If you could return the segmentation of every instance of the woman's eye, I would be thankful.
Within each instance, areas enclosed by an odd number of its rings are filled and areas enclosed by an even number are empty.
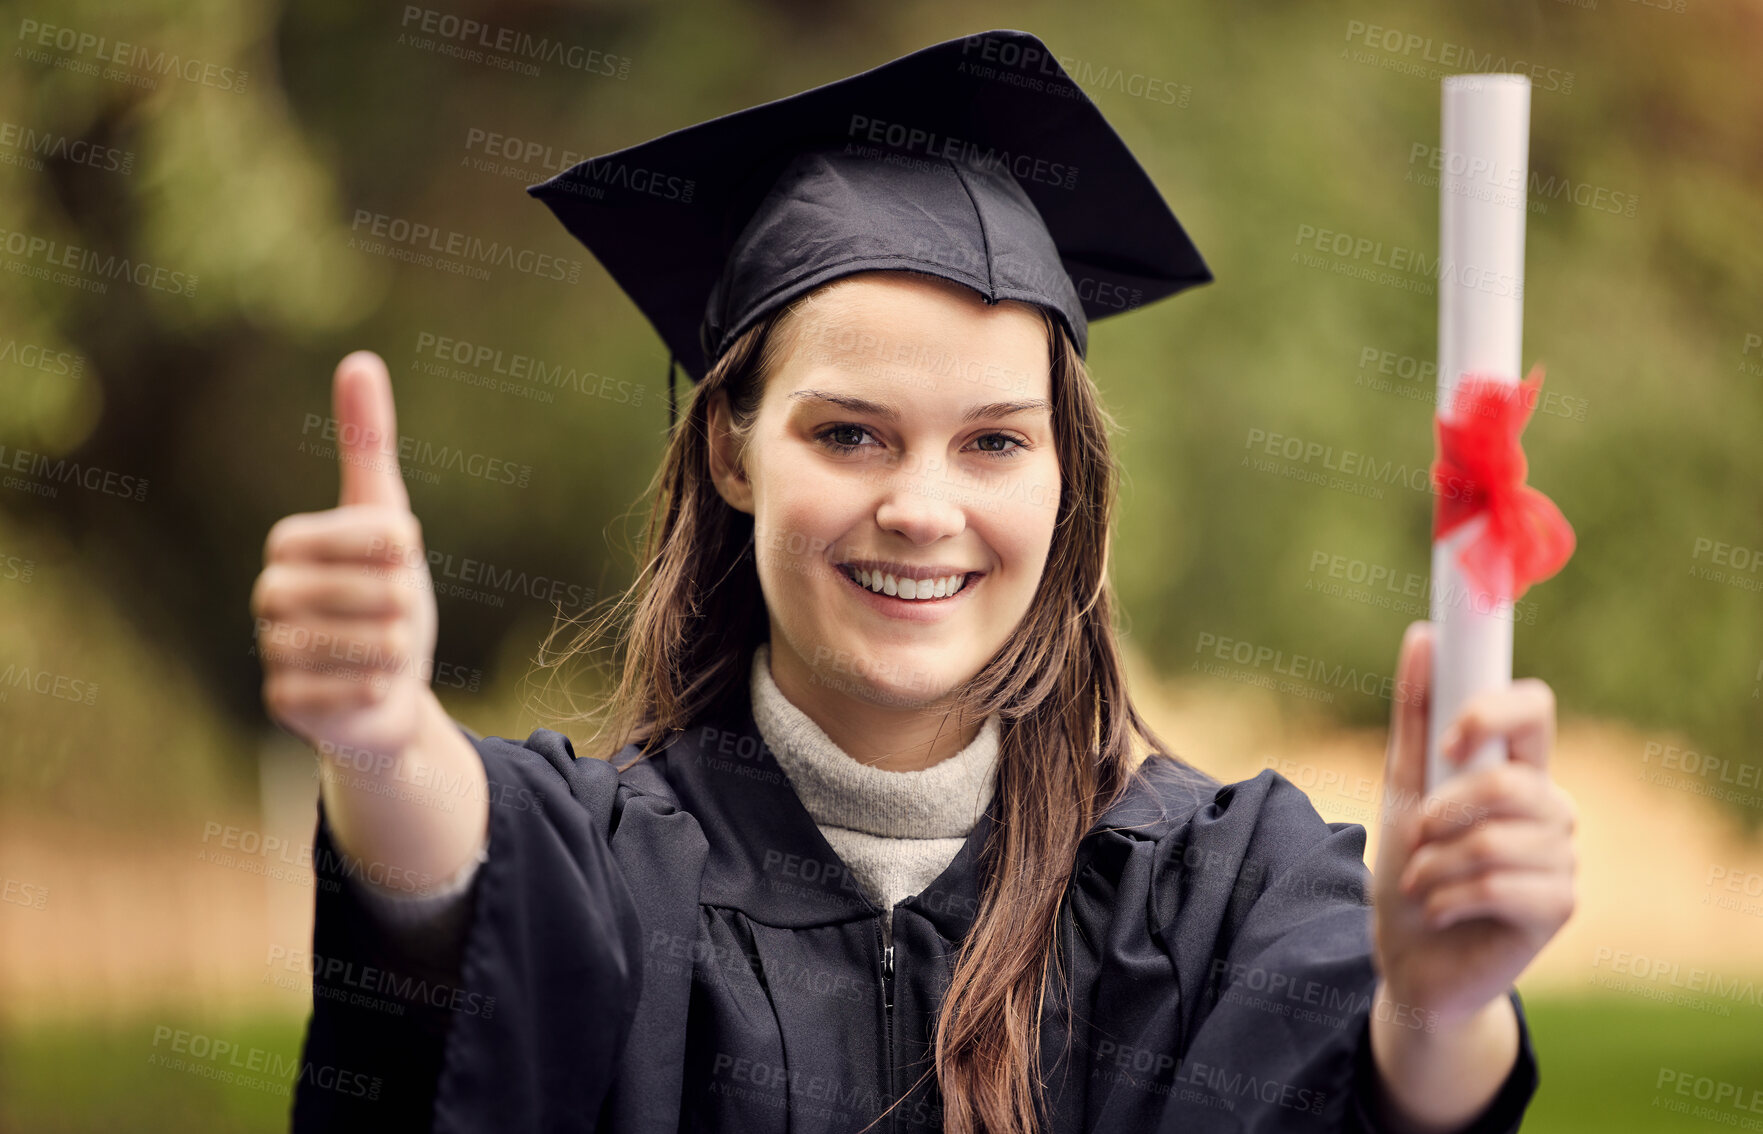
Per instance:
[[[1015,448],[997,449],[988,449],[982,448],[982,452],[1001,457],[1012,457],[1025,448],[1025,443],[1012,435],[1001,433],[990,433],[978,439],[981,443],[994,440],[1008,442]]]
[[[859,438],[868,434],[867,430],[860,426],[845,424],[831,426],[823,431],[817,436],[820,441],[835,451],[843,453],[859,447]]]

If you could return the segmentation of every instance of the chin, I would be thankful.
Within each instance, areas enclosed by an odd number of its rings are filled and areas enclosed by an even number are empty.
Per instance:
[[[886,683],[871,682],[862,696],[871,703],[883,707],[899,709],[921,709],[930,707],[943,697],[952,686],[937,685],[928,687],[924,684],[898,686]]]
[[[878,706],[904,709],[927,708],[937,704],[977,671],[979,667],[965,668],[965,662],[951,663],[948,650],[928,643],[897,647],[878,646],[866,651],[865,664],[859,666],[829,667],[826,678],[846,682],[846,692]]]

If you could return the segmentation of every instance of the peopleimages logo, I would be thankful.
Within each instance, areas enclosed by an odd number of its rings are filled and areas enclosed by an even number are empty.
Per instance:
[[[1442,76],[1453,70],[1476,74],[1496,74],[1515,73],[1528,76],[1539,90],[1572,94],[1575,73],[1490,52],[1479,52],[1470,46],[1358,20],[1349,20],[1345,38],[1348,43],[1383,52],[1387,58],[1380,64],[1391,70],[1407,70],[1427,77]],[[1372,62],[1361,53],[1351,57],[1358,62]],[[1353,50],[1351,46],[1343,49],[1343,56]],[[1433,68],[1422,64],[1437,64]]]
[[[981,73],[972,64],[982,63],[1009,73],[1037,77],[1033,81],[1049,93],[1076,98],[1080,93],[1073,83],[1089,91],[1108,91],[1184,108],[1188,106],[1192,95],[1191,86],[1112,65],[1092,63],[1073,55],[1056,55],[1010,40],[988,35],[967,36],[962,45],[963,64],[973,73]]]
[[[396,458],[402,474],[407,466],[416,466],[415,471],[438,469],[462,473],[478,479],[527,488],[533,471],[532,466],[465,450],[457,446],[437,444],[403,433],[398,439]],[[360,432],[354,424],[339,423],[338,419],[308,412],[304,416],[301,433],[304,438],[316,433],[325,444],[303,440],[299,450],[329,459],[336,458],[336,446],[339,442],[346,449],[361,443],[376,445],[380,457],[360,459],[359,463],[370,465],[379,460],[390,460],[391,454],[371,432]]]
[[[540,73],[536,63],[557,64],[572,70],[622,79],[628,78],[631,60],[625,57],[509,27],[486,24],[480,21],[414,5],[403,7],[400,42],[415,32],[444,41],[453,49],[436,53],[453,55],[469,62],[482,62],[532,76]],[[432,41],[417,40],[415,46],[435,51]]]
[[[95,62],[66,67],[77,72],[113,79],[127,79],[116,67],[156,76],[174,76],[188,82],[234,93],[243,93],[249,76],[248,71],[122,41],[69,27],[46,24],[30,19],[22,19],[19,26],[17,54],[34,62],[64,64],[46,56],[46,49],[88,57]],[[155,88],[157,80],[140,75],[137,85]],[[96,65],[106,63],[118,66],[102,69]]]
[[[0,229],[0,249],[7,255],[23,258],[18,269],[22,274],[38,274],[27,269],[33,261],[44,271],[62,269],[81,274],[101,292],[106,281],[126,282],[141,287],[187,297],[194,297],[197,285],[197,276],[113,254],[108,255],[21,231]]]
[[[103,494],[138,501],[146,500],[149,482],[146,478],[116,472],[68,458],[54,458],[25,449],[11,449],[0,443],[0,474],[18,473],[22,476],[0,475],[0,482],[8,487],[49,496],[58,496],[58,486],[72,486]]]
[[[474,278],[488,279],[487,267],[509,268],[538,278],[577,284],[583,266],[581,260],[565,259],[504,243],[364,209],[356,209],[351,225],[350,245],[372,253],[388,254],[426,266],[445,264],[447,259],[437,261],[428,254],[450,259],[462,269],[475,268]],[[369,236],[401,248],[389,254],[385,246],[369,240]]]
[[[0,152],[0,162],[18,165],[35,170],[44,169],[44,159],[84,166],[101,171],[128,174],[132,172],[135,156],[132,151],[126,151],[51,131],[39,130],[16,123],[0,121],[0,151],[10,150],[16,153]]]
[[[1409,463],[1386,459],[1312,440],[1251,427],[1247,434],[1241,466],[1381,499],[1383,485],[1401,485],[1417,492],[1426,492],[1453,500],[1471,497],[1479,488],[1474,480],[1452,474],[1435,480],[1430,461]]]
[[[894,122],[853,113],[847,128],[847,135],[854,142],[863,142],[897,152],[953,161],[982,170],[1004,169],[1019,181],[1046,184],[1067,189],[1074,188],[1078,173],[1076,165],[1025,153],[1016,153],[904,123]]]

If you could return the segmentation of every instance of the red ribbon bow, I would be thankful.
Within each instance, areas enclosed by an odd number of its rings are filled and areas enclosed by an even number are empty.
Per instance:
[[[1521,597],[1532,583],[1541,581],[1558,572],[1575,550],[1575,533],[1561,512],[1547,496],[1524,483],[1528,467],[1518,437],[1533,412],[1544,371],[1539,363],[1524,382],[1516,385],[1482,375],[1465,374],[1456,388],[1451,417],[1434,415],[1438,454],[1432,466],[1432,485],[1437,502],[1432,536],[1437,541],[1476,516],[1486,515],[1484,530],[1463,548],[1458,561],[1470,585],[1497,599]]]

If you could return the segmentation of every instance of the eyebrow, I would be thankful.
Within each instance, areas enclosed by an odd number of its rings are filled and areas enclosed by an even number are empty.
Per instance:
[[[869,415],[891,422],[899,420],[899,412],[891,406],[858,397],[811,389],[792,391],[791,400],[824,402],[840,406],[854,413]],[[1051,410],[1051,403],[1044,399],[1023,400],[986,403],[970,407],[962,416],[963,423],[1039,410]]]

